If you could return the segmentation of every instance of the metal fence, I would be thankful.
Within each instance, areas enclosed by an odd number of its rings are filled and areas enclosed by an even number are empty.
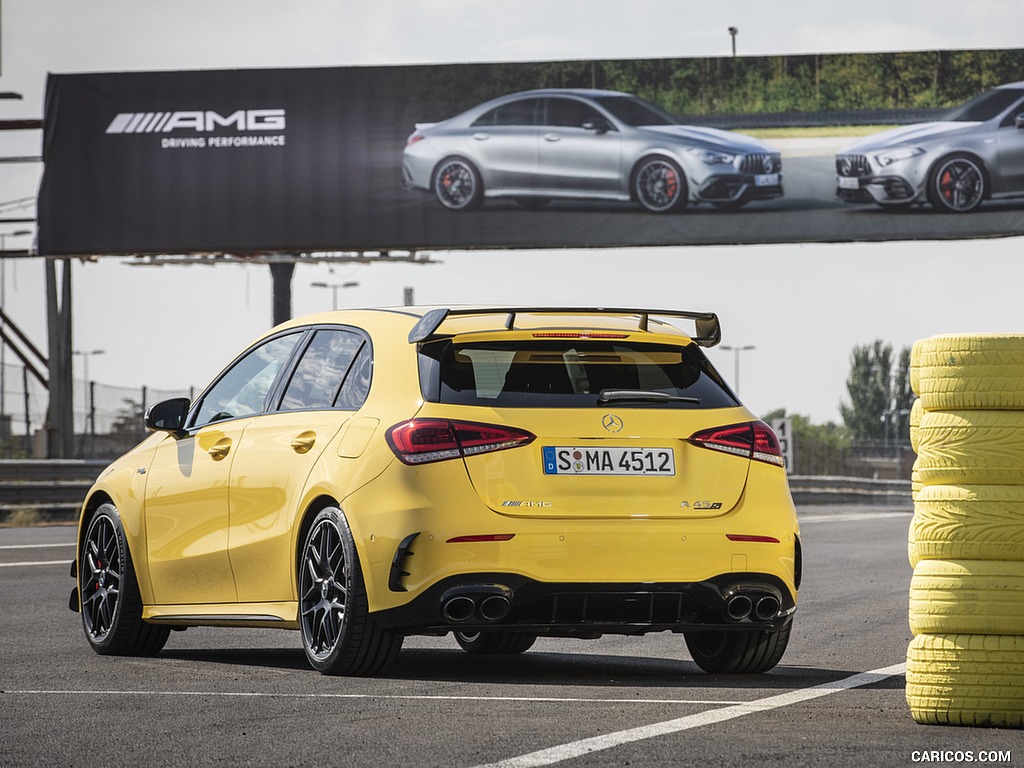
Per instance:
[[[74,404],[75,454],[72,458],[85,459],[108,458],[120,455],[146,435],[142,419],[146,408],[155,402],[174,397],[194,397],[195,391],[193,387],[174,390],[155,389],[148,387],[122,387],[75,379],[74,384]],[[46,458],[48,392],[23,366],[3,363],[0,367],[0,459]]]

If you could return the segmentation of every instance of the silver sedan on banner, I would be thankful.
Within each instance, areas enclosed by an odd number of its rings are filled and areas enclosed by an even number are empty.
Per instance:
[[[847,202],[873,202],[885,208],[904,208],[916,203],[929,202],[937,210],[947,212],[970,212],[985,200],[1024,196],[1024,81],[1001,86],[978,96],[952,111],[940,121],[910,125],[870,135],[842,149],[836,156],[837,195]]]
[[[654,105],[629,94],[604,90],[544,89],[512,94],[486,102],[440,123],[420,123],[408,138],[403,159],[403,181],[406,188],[428,190],[447,210],[462,211],[477,207],[485,198],[511,198],[526,207],[537,207],[554,198],[634,201],[653,213],[681,210],[689,202],[709,202],[726,209],[738,208],[751,200],[783,196],[780,154],[752,137],[717,129],[688,126]]]

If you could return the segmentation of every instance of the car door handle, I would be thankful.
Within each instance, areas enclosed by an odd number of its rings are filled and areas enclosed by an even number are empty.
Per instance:
[[[219,440],[207,449],[208,454],[216,461],[223,459],[229,453],[232,442],[230,438],[224,437]]]
[[[301,433],[291,440],[291,446],[296,453],[303,454],[309,451],[314,446],[316,439],[316,433],[311,431]]]
[[[485,133],[478,133],[473,133],[472,138],[477,141],[484,141],[490,138],[490,135]]]
[[[555,142],[560,141],[561,137],[560,135],[552,133],[548,133],[543,136],[543,140],[550,142]]]

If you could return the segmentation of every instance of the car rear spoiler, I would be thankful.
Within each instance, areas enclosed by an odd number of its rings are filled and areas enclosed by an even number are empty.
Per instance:
[[[576,314],[585,315],[592,314],[638,316],[638,331],[648,332],[650,317],[684,318],[695,321],[696,333],[691,336],[692,341],[702,347],[713,347],[721,341],[721,329],[719,319],[715,313],[672,310],[660,310],[600,307],[596,308],[566,307],[559,308],[501,307],[478,307],[474,308],[435,308],[425,313],[409,333],[409,343],[420,343],[447,336],[437,332],[448,317],[456,316],[506,314],[504,329],[514,331],[516,316],[520,314],[546,314],[553,315]]]

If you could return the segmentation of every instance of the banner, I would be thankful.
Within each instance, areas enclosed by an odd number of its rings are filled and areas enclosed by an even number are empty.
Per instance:
[[[49,76],[44,121],[44,173],[39,200],[39,252],[44,255],[298,252],[409,249],[586,247],[986,237],[1024,233],[1024,84],[1011,82],[1024,67],[1023,51],[936,52],[707,59],[77,74]],[[848,125],[807,134],[806,126]],[[765,125],[794,129],[764,135]]]

